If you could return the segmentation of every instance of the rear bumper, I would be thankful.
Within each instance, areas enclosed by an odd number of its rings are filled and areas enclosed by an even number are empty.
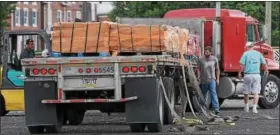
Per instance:
[[[138,99],[138,97],[136,96],[132,96],[134,97],[122,98],[118,100],[114,99],[77,99],[61,100],[56,100],[58,99],[51,100],[53,99],[49,100],[42,100],[41,102],[44,104],[54,104],[69,103],[109,103],[122,102],[126,102]]]

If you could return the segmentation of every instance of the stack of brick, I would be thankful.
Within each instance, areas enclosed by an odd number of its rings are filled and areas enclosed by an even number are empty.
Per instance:
[[[94,22],[84,23],[80,22],[78,23],[58,23],[54,25],[54,29],[52,46],[52,50],[57,52],[66,53],[84,53],[107,52],[172,52],[176,52],[185,53],[187,41],[188,41],[188,30],[170,26],[164,25],[135,25],[121,24],[110,22]]]

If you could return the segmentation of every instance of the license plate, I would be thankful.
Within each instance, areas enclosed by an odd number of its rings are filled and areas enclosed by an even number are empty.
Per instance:
[[[112,78],[97,78],[91,77],[89,78],[73,78],[65,79],[64,86],[64,87],[69,88],[105,88],[110,87],[110,88],[114,87],[114,79]]]
[[[89,78],[91,79],[88,78],[84,79],[86,78],[82,79],[82,85],[85,87],[94,87],[92,88],[96,87],[97,79],[98,78]]]

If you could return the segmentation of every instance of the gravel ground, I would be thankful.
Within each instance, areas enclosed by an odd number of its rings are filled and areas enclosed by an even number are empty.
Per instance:
[[[221,110],[221,116],[240,116],[241,118],[237,121],[235,126],[224,125],[208,125],[209,131],[197,131],[193,133],[196,134],[252,134],[279,134],[279,120],[269,120],[265,118],[261,117],[261,114],[265,114],[275,118],[279,118],[279,107],[275,109],[266,109],[268,110],[259,109],[259,114],[244,113],[242,109],[242,100],[229,100],[224,103]],[[172,125],[166,125],[164,128],[162,133],[131,133],[129,127],[125,122],[124,114],[113,114],[110,116],[94,111],[88,111],[82,124],[78,126],[64,126],[61,134],[55,134],[58,135],[90,135],[95,134],[124,135],[139,135],[145,134],[158,135],[160,134],[165,135],[169,134],[180,135],[185,133],[179,132],[172,132],[168,130],[174,126]],[[25,125],[23,112],[14,112],[7,115],[8,116],[1,117],[1,135],[25,135],[29,134]],[[186,117],[192,117],[189,112]],[[246,119],[245,117],[250,117],[250,119]],[[253,118],[258,118],[254,121]]]

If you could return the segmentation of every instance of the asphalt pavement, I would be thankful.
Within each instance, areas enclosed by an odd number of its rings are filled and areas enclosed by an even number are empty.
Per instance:
[[[216,134],[214,135],[223,134],[279,134],[279,107],[275,109],[259,109],[259,114],[245,113],[242,107],[243,105],[242,100],[228,100],[221,106],[221,116],[238,116],[241,118],[233,125],[222,124],[220,125],[203,125],[206,126],[210,129],[206,131],[195,131],[194,134]],[[120,135],[140,135],[144,134],[149,135],[180,135],[187,134],[179,131],[174,131],[170,130],[175,126],[173,125],[165,125],[162,133],[150,133],[146,132],[142,133],[134,133],[130,132],[129,126],[125,123],[125,119],[124,114],[112,114],[110,117],[106,114],[97,112],[99,111],[88,111],[82,124],[78,126],[63,126],[62,132],[54,135]],[[1,135],[29,135],[28,131],[25,125],[24,116],[24,112],[11,112],[7,116],[1,117]],[[267,115],[277,119],[274,120],[270,120],[262,116]],[[193,117],[191,113],[187,113],[187,118]]]

